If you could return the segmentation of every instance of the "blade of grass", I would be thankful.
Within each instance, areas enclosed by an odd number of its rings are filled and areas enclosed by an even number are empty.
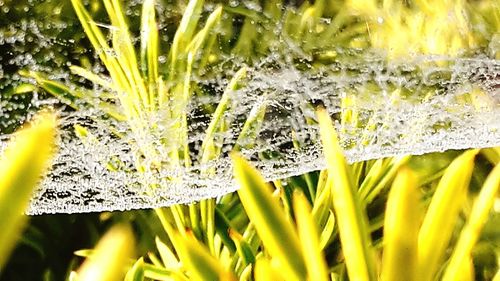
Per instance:
[[[245,149],[251,148],[254,144],[254,139],[258,136],[262,123],[264,119],[267,108],[267,103],[264,96],[260,102],[255,104],[248,115],[247,119],[244,124],[233,148],[233,151],[240,151],[242,148]]]
[[[116,57],[114,50],[108,45],[106,38],[85,8],[81,0],[70,0],[87,37],[90,41],[96,52],[108,71],[117,89],[116,93],[120,99],[121,103],[124,108],[124,114],[128,117],[137,116],[140,110],[140,97],[139,95],[130,84]]]
[[[222,7],[220,6],[212,12],[207,19],[204,27],[193,37],[192,41],[188,45],[187,49],[194,57],[202,49],[202,45],[206,42],[211,40],[206,39],[211,35],[213,35],[213,31],[220,21],[222,14]]]
[[[168,281],[173,281],[171,280],[180,281],[188,281],[189,279],[181,272],[177,270],[172,270],[159,267],[149,264],[144,264],[144,276],[153,280]]]
[[[107,81],[94,73],[82,67],[74,65],[73,64],[70,68],[71,73],[75,74],[84,78],[92,82],[105,88],[110,89],[116,90],[113,84],[108,81]]]
[[[340,238],[349,276],[351,280],[376,280],[374,261],[374,255],[371,244],[370,234],[368,228],[368,220],[359,196],[353,185],[349,169],[343,154],[334,128],[331,120],[325,109],[321,109],[317,112],[320,129],[320,134],[327,163],[328,171],[333,183],[332,188],[333,205],[337,219]]]
[[[175,269],[181,267],[177,258],[170,248],[157,237],[155,239],[156,247],[160,256],[161,260],[163,264],[166,268]]]
[[[229,229],[229,235],[230,237],[234,242],[236,246],[238,252],[239,258],[241,261],[243,266],[245,267],[250,264],[253,264],[255,261],[255,255],[251,248],[250,247],[241,234],[240,234],[236,231],[232,229]]]
[[[327,183],[328,180],[326,171],[320,175],[320,178],[318,182],[317,197],[314,201],[313,206],[312,213],[315,220],[319,225],[324,221],[324,219],[328,217],[328,212],[330,211],[331,203],[331,189],[322,187],[332,183],[330,182]]]
[[[205,137],[202,143],[201,153],[202,151],[201,163],[205,163],[208,161],[213,159],[215,155],[214,141],[215,135],[217,131],[223,122],[224,114],[228,108],[231,96],[239,87],[241,81],[246,77],[247,70],[244,66],[235,74],[224,92],[214,113],[213,113],[211,121],[206,131]]]
[[[328,210],[328,216],[326,221],[322,229],[320,236],[320,245],[321,249],[325,250],[329,244],[333,239],[334,238],[336,233],[335,230],[335,224],[336,226],[335,220],[335,216],[333,212],[334,211]]]
[[[190,0],[185,10],[180,24],[175,34],[172,45],[170,51],[170,72],[169,74],[172,78],[178,75],[177,71],[183,71],[184,65],[183,63],[179,63],[178,60],[182,59],[185,55],[187,45],[191,42],[194,32],[200,16],[204,1],[202,0]],[[175,77],[173,81],[177,81]]]
[[[129,85],[127,95],[137,96],[140,101],[138,104],[140,109],[149,108],[149,101],[148,92],[145,87],[144,82],[141,76],[133,43],[121,4],[118,0],[103,0],[104,5],[113,26],[110,30],[112,37],[111,39],[116,61],[124,73],[127,84]]]
[[[99,109],[117,120],[125,120],[125,118],[115,104],[102,101],[95,101],[91,98],[86,98],[91,96],[88,90],[81,88],[74,89],[67,86],[60,82],[53,81],[36,72],[28,71],[21,71],[20,73],[25,76],[34,78],[39,86],[50,94],[57,98],[74,109],[79,109],[85,105],[89,105]],[[102,79],[95,75],[81,68],[74,67],[72,70],[76,70],[78,75],[85,75],[91,82],[99,84],[102,83],[107,83],[102,81],[90,80],[91,79]],[[97,77],[91,77],[90,75],[93,75]],[[83,73],[85,71],[88,73]],[[85,103],[79,101],[84,101]]]
[[[379,176],[376,183],[373,187],[368,188],[368,192],[366,196],[362,196],[363,200],[366,205],[372,202],[382,191],[394,177],[399,168],[403,165],[408,162],[411,157],[410,155],[405,155],[403,156],[397,156],[393,158],[385,160],[389,160],[387,167],[385,167],[383,172]]]
[[[147,255],[147,257],[151,262],[154,266],[162,267],[164,266],[161,260],[152,252],[148,252]]]
[[[244,268],[240,275],[239,281],[251,281],[253,276],[253,264],[250,264]]]
[[[236,247],[234,243],[231,239],[229,235],[229,231],[231,230],[231,223],[224,213],[219,207],[219,205],[217,205],[214,211],[215,211],[214,216],[214,221],[216,233],[221,239],[224,244],[224,245],[228,250],[230,253],[234,253],[236,251]]]

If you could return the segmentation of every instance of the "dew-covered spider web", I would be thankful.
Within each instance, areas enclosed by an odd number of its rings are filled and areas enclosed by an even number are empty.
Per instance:
[[[130,122],[114,119],[98,108],[83,106],[76,109],[38,88],[32,87],[38,81],[18,74],[23,68],[47,73],[47,77],[71,87],[75,82],[97,93],[104,91],[100,87],[68,74],[67,65],[85,63],[94,73],[107,74],[99,63],[85,61],[86,56],[95,59],[81,32],[76,32],[77,20],[56,17],[44,24],[28,17],[22,13],[42,14],[27,0],[26,6],[11,16],[20,19],[6,23],[1,19],[0,48],[5,50],[1,58],[1,98],[0,117],[3,147],[14,129],[27,120],[40,108],[50,107],[59,113],[60,127],[57,155],[50,170],[32,197],[28,214],[94,212],[158,207],[216,197],[235,191],[238,187],[233,179],[229,154],[236,149],[255,165],[268,180],[275,180],[325,168],[315,112],[318,107],[325,107],[333,119],[347,158],[350,162],[410,154],[414,155],[456,149],[492,147],[500,145],[500,61],[492,58],[487,49],[465,57],[419,55],[389,60],[382,51],[336,48],[334,56],[326,62],[319,63],[313,58],[296,50],[301,48],[283,37],[278,42],[280,53],[272,53],[249,60],[227,54],[210,66],[210,74],[192,75],[190,83],[193,93],[185,107],[187,114],[186,140],[180,148],[167,145],[170,139],[176,138],[173,127],[178,120],[166,120],[162,110],[144,117],[142,134],[132,130]],[[208,159],[202,156],[208,127],[223,96],[229,100],[212,138],[213,154]],[[243,67],[248,71],[238,88],[228,91],[227,87],[235,73]],[[172,150],[190,151],[176,166],[172,164]],[[152,159],[145,155],[145,147],[158,151]],[[160,28],[167,28],[175,14],[160,23]],[[6,13],[4,4],[2,14],[12,13],[12,5]],[[160,56],[159,61],[167,61],[166,57]],[[69,9],[63,4],[60,9]]]

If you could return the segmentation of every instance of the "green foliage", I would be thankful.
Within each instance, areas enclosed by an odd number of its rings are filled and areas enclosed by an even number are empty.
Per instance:
[[[379,198],[386,200],[387,194],[379,193],[376,200],[370,203],[363,199],[359,188],[372,172],[369,167],[358,179],[353,171],[358,163],[351,165],[346,164],[329,118],[323,110],[318,112],[328,166],[318,177],[314,189],[316,196],[309,200],[302,194],[308,190],[306,182],[283,185],[279,182],[266,183],[260,174],[245,160],[237,155],[233,155],[235,177],[241,187],[237,194],[226,195],[217,203],[212,199],[188,206],[174,206],[156,211],[168,236],[167,241],[157,240],[157,246],[161,259],[150,253],[149,261],[141,259],[131,268],[131,272],[143,272],[145,278],[156,280],[376,280],[400,280],[401,275],[410,280],[458,280],[457,276],[473,281],[474,267],[473,249],[487,220],[500,186],[500,170],[497,165],[490,173],[477,195],[467,189],[478,150],[467,151],[455,158],[445,169],[443,173],[429,184],[422,185],[415,172],[407,165],[400,168],[388,182],[392,182],[386,210],[381,211],[384,227],[383,236],[379,232],[378,217],[368,212]],[[193,222],[200,212],[208,217],[202,230],[196,231]],[[459,224],[458,214],[465,217],[466,225]],[[467,212],[469,199],[473,201],[471,210]],[[371,169],[380,169],[375,164]],[[435,186],[430,191],[427,186]]]
[[[133,254],[134,248],[134,241],[133,234],[130,228],[124,225],[116,225],[103,236],[96,247],[94,251],[89,254],[87,259],[77,272],[72,272],[69,280],[76,281],[103,281],[122,280],[126,272],[124,268]],[[141,261],[140,259],[132,268],[127,275],[127,279],[134,280],[142,279],[142,273],[140,269]]]
[[[0,162],[0,226],[2,230],[0,233],[0,269],[2,268],[26,223],[27,217],[23,214],[27,208],[33,190],[40,179],[41,175],[48,167],[53,153],[55,141],[55,129],[56,123],[55,118],[52,114],[44,113],[37,117],[29,128],[26,128],[16,134],[15,139],[10,142],[4,153]]]
[[[483,227],[487,229],[491,210],[498,193],[500,173],[498,166],[500,155],[498,148],[483,149],[479,153],[494,167],[476,195],[469,186],[478,150],[467,151],[455,158],[453,153],[415,157],[405,156],[346,164],[328,115],[321,110],[318,114],[328,167],[325,171],[267,183],[257,171],[237,154],[233,154],[235,177],[241,187],[238,193],[189,205],[178,205],[154,211],[163,227],[155,241],[156,249],[135,261],[131,261],[133,240],[129,229],[118,227],[105,236],[94,252],[78,252],[89,256],[89,260],[78,272],[71,275],[72,280],[122,279],[131,280],[348,280],[400,280],[401,276],[414,280],[459,279],[472,280],[477,257],[475,245],[483,240],[480,234]],[[120,0],[102,0],[112,28],[105,32],[94,20],[94,16],[80,0],[71,0],[72,4],[85,33],[109,76],[93,74],[86,65],[69,67],[71,72],[102,88],[98,95],[87,88],[53,81],[42,73],[25,71],[21,74],[34,78],[40,87],[76,109],[91,106],[120,121],[125,121],[136,135],[160,134],[161,146],[139,143],[141,155],[149,160],[138,164],[137,170],[152,169],[162,161],[158,157],[161,151],[169,151],[170,166],[189,166],[192,161],[187,143],[187,103],[195,92],[191,76],[210,72],[210,64],[228,53],[247,62],[253,62],[270,53],[283,54],[287,52],[280,40],[287,37],[313,65],[327,63],[338,57],[336,47],[361,48],[375,47],[387,50],[389,60],[412,53],[456,55],[463,49],[489,48],[499,26],[498,4],[493,1],[439,1],[432,9],[430,1],[412,1],[406,5],[393,1],[307,1],[296,7],[287,6],[281,1],[266,1],[260,13],[242,6],[219,5],[200,25],[204,1],[192,0],[188,2],[170,46],[166,70],[158,65],[161,46],[154,0],[143,1],[139,44],[135,44]],[[247,69],[243,68],[235,74],[214,111],[199,156],[202,163],[214,159],[221,151],[216,145],[216,133],[227,125],[223,117],[234,92],[245,79]],[[16,225],[30,193],[17,191],[5,198],[0,180],[0,217],[0,224],[6,223],[4,229],[20,231]],[[246,148],[259,130],[266,108],[262,106],[254,111],[245,123],[234,150]],[[356,106],[356,94],[342,98],[341,127],[361,126]],[[28,187],[32,186],[42,167],[42,159],[50,154],[42,149],[35,160],[24,164],[37,165],[34,169],[26,166],[31,175]],[[9,158],[25,160],[32,153],[17,149]],[[6,251],[1,248],[13,244],[0,236],[0,266]],[[75,127],[76,134],[91,141],[92,137],[84,127]],[[404,95],[405,88],[390,88],[389,92],[392,97]],[[173,123],[171,130],[158,132],[159,122]],[[478,89],[473,89],[470,94],[472,104],[476,98],[485,95]],[[474,25],[484,25],[484,29],[477,33],[467,22],[469,18]],[[243,17],[242,28],[234,26],[233,21]],[[2,203],[13,198],[19,199],[19,205]],[[366,128],[371,131],[377,125],[368,119]],[[1,207],[16,207],[9,216]],[[277,33],[273,28],[278,21],[284,27]],[[498,50],[492,49],[487,55],[498,58]],[[369,84],[358,92],[372,92]],[[30,92],[32,88],[25,86],[17,92]],[[423,96],[431,93],[430,89],[422,89]],[[429,159],[435,167],[430,167],[423,159]],[[488,270],[499,270],[495,263]]]

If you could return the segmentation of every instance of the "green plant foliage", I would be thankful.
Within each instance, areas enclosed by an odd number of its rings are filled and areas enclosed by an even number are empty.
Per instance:
[[[353,183],[351,171],[347,165],[337,138],[336,132],[326,111],[322,109],[318,113],[318,119],[320,126],[321,138],[326,159],[327,159],[328,171],[332,178],[332,191],[333,205],[338,223],[339,233],[346,261],[347,268],[350,277],[354,280],[375,280],[374,256],[370,234],[368,230],[368,218],[362,206],[361,199]]]
[[[28,218],[23,214],[27,208],[33,189],[39,181],[41,176],[48,167],[51,158],[54,151],[55,137],[55,128],[56,124],[55,117],[49,113],[44,113],[35,118],[29,127],[22,130],[15,135],[15,139],[11,140],[2,157],[0,164],[0,226],[2,230],[0,234],[0,269],[6,261],[9,254],[13,248]]]
[[[414,172],[407,168],[402,168],[399,172],[393,183],[390,195],[387,202],[384,226],[384,243],[381,278],[383,280],[399,280],[402,276],[406,276],[407,280],[419,280],[416,278],[418,255],[418,232],[421,219],[421,209],[419,205],[419,192],[416,185],[417,181]],[[405,261],[405,266],[401,266],[401,261]]]
[[[450,241],[463,201],[466,197],[467,187],[469,183],[474,164],[474,158],[478,151],[476,150],[471,150],[466,152],[454,160],[446,170],[437,187],[423,221],[419,232],[418,251],[418,274],[420,280],[432,280],[438,269],[444,256],[447,247]]]
[[[134,250],[134,240],[132,231],[128,226],[122,225],[117,225],[107,232],[99,242],[94,251],[89,254],[87,259],[77,272],[73,272],[70,279],[74,281],[94,281],[101,280],[103,281],[122,280],[126,272],[124,268],[133,254]],[[142,280],[141,258],[132,268],[126,278],[132,280]]]
[[[71,73],[81,77],[102,88],[98,93],[94,91],[78,85],[69,85],[49,79],[46,74],[33,71],[20,71],[21,74],[35,79],[38,86],[76,110],[92,107],[117,120],[125,122],[135,136],[152,135],[161,138],[157,145],[138,139],[136,144],[140,150],[137,159],[145,159],[137,162],[137,171],[148,171],[160,168],[190,167],[193,160],[203,164],[217,157],[222,151],[215,143],[219,137],[217,133],[227,126],[224,115],[232,98],[232,93],[240,87],[246,75],[246,68],[242,67],[234,76],[229,83],[214,111],[199,153],[199,159],[191,159],[188,143],[187,107],[190,99],[194,94],[193,76],[199,68],[198,64],[206,63],[210,54],[222,13],[222,7],[215,9],[208,17],[203,27],[199,30],[198,23],[204,2],[200,0],[189,1],[176,32],[168,54],[167,71],[159,69],[160,46],[154,0],[144,1],[142,6],[140,46],[137,50],[120,1],[114,0],[103,0],[112,28],[106,33],[100,25],[96,23],[82,1],[75,0],[71,2],[87,36],[102,64],[106,67],[107,75],[99,75],[82,66],[70,66]],[[238,143],[243,139],[248,142],[256,131],[255,126],[264,117],[261,109],[261,113],[248,120],[243,127]],[[76,129],[77,135],[87,137],[88,132],[79,125]],[[168,152],[168,162],[159,156]]]
[[[133,240],[129,228],[113,229],[92,252],[84,251],[77,253],[89,255],[89,261],[71,277],[75,280],[123,279],[130,280],[329,280],[401,280],[402,275],[409,280],[472,280],[474,276],[487,279],[476,264],[480,262],[482,271],[498,272],[498,264],[481,262],[483,249],[476,245],[489,242],[480,232],[499,233],[490,210],[498,198],[500,149],[496,148],[442,153],[417,157],[405,156],[373,160],[350,164],[346,162],[328,114],[320,109],[318,115],[327,168],[323,171],[267,183],[255,168],[237,154],[233,154],[234,176],[241,188],[237,193],[188,205],[179,205],[153,210],[163,227],[155,240],[156,248],[135,261],[131,260]],[[161,43],[154,0],[145,0],[142,6],[139,43],[135,43],[120,0],[102,0],[111,25],[107,32],[94,21],[94,16],[82,0],[71,0],[72,5],[88,39],[106,70],[106,75],[97,75],[84,66],[70,66],[70,72],[104,89],[97,95],[88,88],[52,81],[46,74],[26,71],[21,74],[35,79],[41,88],[78,110],[87,106],[97,108],[114,119],[127,122],[136,135],[160,135],[160,145],[139,144],[140,154],[149,160],[137,164],[137,170],[154,169],[161,161],[158,156],[163,151],[169,151],[170,166],[190,167],[192,161],[187,141],[187,103],[195,93],[192,75],[211,72],[210,63],[228,54],[246,62],[254,62],[271,53],[288,54],[281,41],[284,37],[299,50],[290,57],[307,57],[312,67],[330,63],[340,56],[336,48],[367,49],[373,47],[386,50],[390,59],[396,59],[412,53],[456,56],[485,47],[489,56],[499,58],[498,50],[490,47],[500,27],[498,3],[494,1],[410,1],[406,2],[366,0],[360,1],[305,1],[295,6],[279,1],[251,1],[257,9],[250,9],[241,4],[216,6],[201,24],[204,1],[192,0],[184,4],[184,12],[169,47],[166,70],[158,65]],[[228,125],[224,117],[234,91],[244,84],[247,68],[242,68],[234,75],[213,114],[198,156],[201,163],[208,162],[221,153],[216,134]],[[372,119],[362,121],[356,108],[356,94],[373,92],[369,85],[341,99],[340,130],[366,122],[367,131],[377,127]],[[254,109],[244,124],[234,151],[250,146],[266,110],[264,105]],[[486,180],[476,179],[478,193],[474,191],[472,175],[479,168],[474,164],[480,157],[485,159],[484,175],[492,168]],[[2,201],[29,197],[25,191],[3,197],[0,179],[0,215],[2,206],[16,206]],[[76,126],[75,133],[91,145],[93,136],[84,128]],[[405,95],[405,88],[390,88],[387,93],[393,97]],[[173,123],[172,130],[158,132],[159,122]],[[484,94],[475,88],[470,94],[472,104]],[[23,208],[18,206],[5,218],[16,219]],[[19,162],[30,155],[30,151],[9,157]],[[0,224],[7,223],[5,229],[15,229],[10,222],[0,217]],[[31,175],[38,175],[42,166],[29,170]],[[20,93],[32,91],[32,87],[17,88]],[[422,89],[423,96],[431,93],[430,89]],[[274,28],[278,22],[283,27],[277,32]],[[38,158],[29,165],[41,165]],[[11,244],[0,242],[0,249]],[[5,165],[5,169],[13,169],[14,165]],[[471,24],[485,28],[474,29]],[[242,26],[234,25],[242,19]],[[0,251],[0,265],[4,255]]]
[[[306,276],[306,271],[305,262],[301,253],[299,238],[292,226],[289,220],[287,220],[284,212],[279,206],[277,198],[272,196],[272,191],[261,176],[242,158],[237,156],[233,156],[234,170],[236,180],[241,184],[241,189],[237,192],[249,218],[255,226],[258,234],[270,255],[277,259],[278,263],[282,265],[283,277],[287,276],[295,280],[304,280]],[[288,257],[296,257],[292,260]]]
[[[473,248],[478,239],[482,229],[488,219],[488,215],[493,205],[500,186],[500,165],[496,165],[496,166],[489,175],[484,184],[482,189],[476,199],[473,206],[469,217],[466,224],[459,237],[457,244],[451,257],[450,262],[444,274],[443,280],[449,281],[458,279],[462,276],[467,276],[466,269],[471,268],[471,258]]]
[[[309,190],[305,180],[284,185],[276,180],[273,185],[265,182],[261,175],[245,160],[233,153],[235,178],[241,186],[237,197],[233,194],[227,195],[216,203],[213,199],[188,206],[174,206],[156,211],[169,238],[166,242],[157,239],[157,246],[161,259],[156,258],[154,254],[149,255],[149,259],[135,263],[131,270],[136,272],[141,266],[145,277],[157,280],[281,280],[385,280],[400,280],[401,275],[410,280],[436,280],[442,277],[448,280],[458,280],[456,276],[466,277],[474,274],[474,257],[472,252],[480,237],[481,230],[487,221],[499,187],[498,164],[489,174],[477,196],[467,188],[478,150],[466,151],[447,164],[443,172],[436,170],[440,175],[430,184],[422,185],[416,172],[408,164],[398,168],[388,195],[387,207],[381,210],[383,225],[377,216],[367,216],[368,210],[372,210],[382,197],[385,202],[387,195],[380,193],[372,203],[363,205],[359,188],[371,173],[369,169],[360,175],[360,179],[355,178],[353,170],[359,163],[350,165],[346,164],[328,116],[320,109],[319,116],[326,153],[330,153],[330,163],[336,166],[315,175],[309,175],[317,185],[313,188],[317,196],[309,200],[303,193]],[[205,230],[199,235],[190,227],[195,211],[188,211],[197,208],[203,209],[213,203],[215,207],[203,212],[212,218],[204,228],[209,229],[214,228],[213,238],[209,239]],[[468,219],[464,227],[456,216],[440,214],[445,211],[463,215]],[[353,265],[366,267],[365,276],[348,268]],[[466,211],[468,198],[476,198],[471,211]],[[342,203],[336,201],[332,195],[343,198]],[[382,224],[384,228],[383,235],[377,234]],[[461,200],[452,201],[461,191]],[[375,161],[367,168],[376,169]],[[350,236],[342,235],[348,228]],[[453,235],[459,239],[449,239]],[[350,207],[346,200],[351,200]],[[428,268],[422,269],[424,263]]]

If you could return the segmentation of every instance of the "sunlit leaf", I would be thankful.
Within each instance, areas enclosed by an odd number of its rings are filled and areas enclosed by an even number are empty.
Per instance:
[[[207,248],[195,239],[191,234],[184,237],[176,233],[175,243],[176,248],[185,268],[188,270],[195,280],[236,280],[232,273],[226,271],[216,259],[216,258],[211,255]]]
[[[385,216],[384,231],[384,244],[382,268],[382,281],[395,281],[400,280],[403,275],[407,281],[416,280],[416,273],[418,253],[418,232],[420,225],[420,204],[419,191],[417,188],[416,176],[413,171],[407,168],[403,168],[398,172],[389,195]]]
[[[127,281],[142,281],[144,278],[144,262],[143,258],[139,258],[134,264],[130,270],[127,273],[124,280]]]
[[[345,258],[348,272],[350,279],[355,280],[376,280],[374,261],[374,253],[372,252],[370,234],[368,228],[368,220],[357,191],[352,183],[351,174],[338,141],[337,135],[333,126],[332,122],[325,109],[320,109],[317,113],[319,122],[321,139],[325,156],[327,161],[328,172],[332,179],[332,191],[333,205],[335,210],[343,253]]]
[[[306,266],[309,280],[327,280],[327,272],[325,260],[320,245],[318,230],[311,213],[311,209],[307,200],[302,193],[298,192],[294,193],[293,202],[294,212],[297,223],[297,229]]]
[[[78,271],[78,280],[82,281],[117,280],[122,280],[126,273],[125,267],[132,256],[134,251],[134,239],[130,227],[123,225],[117,225],[107,232],[101,239],[93,252],[86,260]]]
[[[280,208],[277,198],[273,197],[271,189],[256,169],[240,156],[236,154],[232,154],[235,178],[241,187],[238,191],[239,196],[248,216],[254,225],[265,247],[273,257],[279,260],[285,275],[294,280],[304,280],[306,275],[306,270],[300,248],[299,239],[290,222],[286,217],[285,212]]]
[[[54,116],[48,113],[44,113],[35,118],[31,125],[17,133],[9,143],[0,161],[0,230],[0,268],[2,267],[20,234],[27,219],[23,214],[26,210],[33,190],[46,169],[54,151],[56,122]]]
[[[471,150],[464,153],[453,161],[447,169],[439,183],[426,214],[419,233],[418,244],[418,279],[423,281],[432,280],[438,270],[444,256],[447,247],[450,241],[460,209],[465,198],[472,171],[474,166],[474,158],[479,150]]]
[[[472,254],[472,250],[478,239],[482,229],[488,219],[489,212],[493,206],[500,187],[500,164],[497,164],[487,178],[480,192],[473,205],[471,213],[465,226],[461,233],[458,241],[444,275],[443,280],[448,281],[458,280],[458,278],[464,274],[463,270],[468,268]]]

